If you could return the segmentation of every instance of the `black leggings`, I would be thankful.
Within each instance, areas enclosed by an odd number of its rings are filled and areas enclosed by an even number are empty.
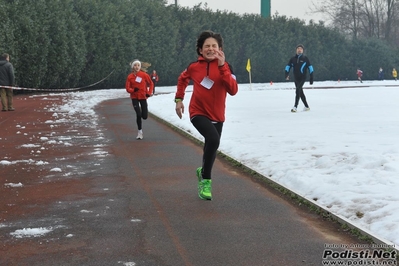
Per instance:
[[[211,179],[211,173],[214,162],[216,158],[217,149],[218,149],[220,142],[221,135],[223,126],[223,122],[214,122],[206,117],[202,116],[196,116],[191,119],[191,121],[194,126],[198,131],[205,139],[203,151],[202,172],[202,177],[205,179]]]
[[[297,107],[299,102],[299,100],[300,98],[305,106],[305,107],[309,107],[304,93],[303,90],[303,86],[305,82],[305,80],[301,80],[303,81],[295,81],[296,91],[295,103],[294,106]]]
[[[133,107],[136,113],[136,122],[138,127],[138,131],[142,129],[142,119],[147,119],[148,115],[148,109],[147,100],[130,99],[132,100]]]
[[[154,86],[153,89],[153,90],[152,94],[156,94],[155,93],[156,82],[154,81],[152,81]]]

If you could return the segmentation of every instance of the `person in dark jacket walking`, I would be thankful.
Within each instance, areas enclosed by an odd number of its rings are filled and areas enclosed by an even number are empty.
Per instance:
[[[296,112],[298,106],[299,100],[300,98],[305,106],[303,111],[309,111],[310,109],[303,91],[303,86],[306,80],[307,70],[309,70],[310,76],[310,84],[313,85],[313,74],[314,70],[308,58],[304,54],[304,45],[300,44],[296,46],[296,55],[290,59],[285,69],[285,74],[286,80],[289,80],[289,73],[291,68],[293,68],[294,79],[295,79],[296,94],[294,107],[291,110],[291,112]]]
[[[378,79],[380,80],[384,80],[384,74],[383,69],[381,66],[378,73]]]
[[[15,81],[15,79],[13,65],[9,62],[10,58],[9,54],[5,53],[3,53],[0,58],[0,86],[13,86]],[[2,111],[14,111],[13,104],[13,92],[12,88],[0,88],[0,94],[2,106]]]

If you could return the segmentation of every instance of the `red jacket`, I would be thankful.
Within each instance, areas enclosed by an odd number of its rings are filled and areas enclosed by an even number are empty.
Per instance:
[[[151,75],[151,79],[156,82],[160,81],[159,80],[159,76],[155,73],[156,74],[152,73]]]
[[[234,96],[238,91],[238,85],[229,65],[226,61],[223,66],[219,67],[217,58],[209,63],[203,57],[199,56],[198,61],[191,63],[180,75],[178,79],[177,90],[175,97],[176,98],[184,99],[185,90],[191,79],[193,82],[193,92],[189,106],[189,114],[191,118],[197,115],[205,116],[211,120],[217,122],[225,122],[225,105],[227,93]],[[214,82],[212,86],[209,89],[200,84],[207,77]]]
[[[128,75],[125,86],[127,92],[130,93],[130,97],[131,99],[135,99],[142,100],[147,99],[147,95],[152,95],[154,85],[149,75],[145,72],[141,70],[136,74],[132,73]],[[136,92],[134,92],[135,87],[136,88],[140,89]]]

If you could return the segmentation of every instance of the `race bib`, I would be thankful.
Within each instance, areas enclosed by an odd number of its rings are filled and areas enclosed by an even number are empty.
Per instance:
[[[142,79],[142,78],[137,76],[135,80],[137,83],[141,83]]]
[[[208,89],[211,89],[214,83],[214,81],[213,81],[207,77],[205,77],[201,82],[200,84],[204,87]]]

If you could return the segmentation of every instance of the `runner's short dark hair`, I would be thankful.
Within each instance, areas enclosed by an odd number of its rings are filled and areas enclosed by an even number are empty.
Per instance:
[[[212,32],[214,31],[206,30],[208,31],[203,31],[198,37],[196,46],[197,54],[200,55],[200,48],[201,50],[203,46],[206,39],[211,38],[215,38],[220,48],[224,47],[223,46],[223,39],[221,34]]]

